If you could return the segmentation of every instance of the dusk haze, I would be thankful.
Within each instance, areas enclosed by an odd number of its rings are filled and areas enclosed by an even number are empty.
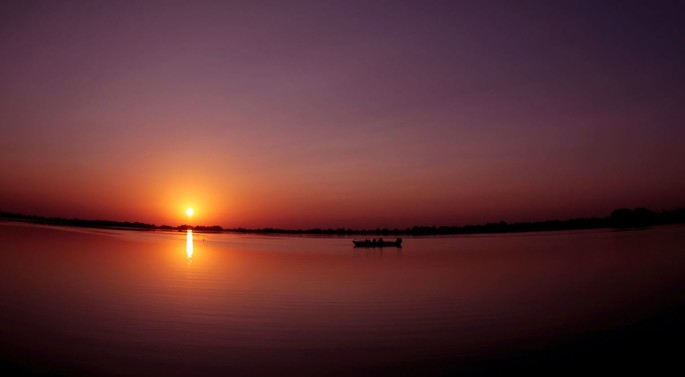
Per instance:
[[[2,0],[0,8],[0,274],[0,376],[253,376],[296,377],[685,375],[681,345],[685,334],[685,0],[532,0]]]
[[[606,215],[616,208],[644,206],[659,211],[685,206],[685,105],[683,2],[425,2],[193,2],[23,1],[2,3],[0,35],[0,202],[2,210],[36,215],[125,220],[176,225],[185,221],[184,208],[195,207],[197,222],[208,225],[288,228],[339,227],[366,228],[424,225],[461,225],[494,221],[523,221]]]

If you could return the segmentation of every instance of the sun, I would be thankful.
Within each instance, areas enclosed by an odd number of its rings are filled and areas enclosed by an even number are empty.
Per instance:
[[[188,217],[189,217],[193,216],[194,212],[193,208],[189,208],[191,207],[187,208],[185,212]]]

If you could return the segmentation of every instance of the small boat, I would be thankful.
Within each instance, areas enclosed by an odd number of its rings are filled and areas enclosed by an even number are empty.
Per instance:
[[[364,247],[368,248],[377,247],[401,247],[402,242],[402,238],[398,238],[394,241],[384,241],[383,239],[363,240],[353,240],[355,247]]]

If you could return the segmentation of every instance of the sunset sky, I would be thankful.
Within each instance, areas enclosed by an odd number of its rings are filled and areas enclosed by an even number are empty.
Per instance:
[[[657,210],[685,207],[685,1],[628,1],[206,1],[3,1],[0,5],[0,210],[36,215],[123,220],[175,225],[186,222],[185,208],[194,207],[193,223],[231,227],[404,227],[416,225],[460,225],[502,220],[515,221],[607,215],[615,208],[644,206]]]

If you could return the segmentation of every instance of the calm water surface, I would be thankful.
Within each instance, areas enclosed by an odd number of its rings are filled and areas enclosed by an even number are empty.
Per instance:
[[[685,301],[685,227],[668,227],[618,232],[607,230],[572,232],[438,238],[405,238],[403,249],[354,249],[349,238],[272,237],[219,234],[146,232],[49,227],[5,222],[0,224],[1,253],[0,276],[0,362],[15,373],[81,375],[411,375],[487,374],[514,371],[554,373],[643,368],[675,365],[676,351],[666,342],[683,334],[683,305]]]

